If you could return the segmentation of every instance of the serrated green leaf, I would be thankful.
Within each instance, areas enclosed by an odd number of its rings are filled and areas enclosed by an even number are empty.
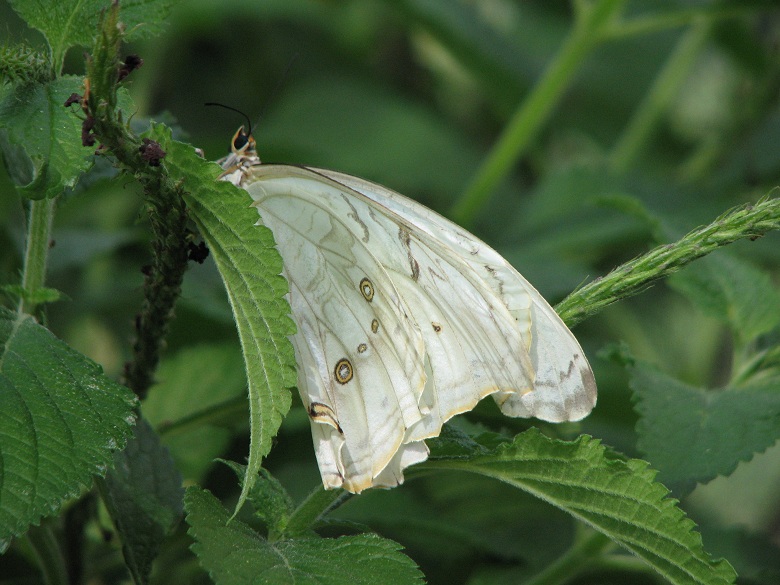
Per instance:
[[[656,571],[675,585],[722,585],[733,583],[737,575],[725,560],[713,561],[703,549],[700,535],[694,531],[694,524],[668,495],[668,490],[654,479],[655,473],[646,462],[638,460],[621,461],[607,458],[604,446],[585,434],[572,443],[547,438],[534,428],[517,436],[513,442],[500,446],[491,453],[476,455],[467,461],[461,459],[430,461],[422,465],[428,468],[460,469],[498,479],[534,495],[565,511],[596,529],[649,564]]]
[[[720,475],[729,475],[740,461],[750,460],[755,453],[764,451],[780,437],[780,378],[763,379],[743,386],[712,391],[688,385],[665,374],[648,364],[636,361],[631,371],[631,387],[635,394],[636,408],[641,417],[637,425],[639,435],[638,446],[660,472],[660,480],[682,493],[686,493],[698,482],[706,482]]]
[[[0,101],[0,129],[8,136],[0,143],[11,176],[16,183],[20,194],[30,199],[40,199],[61,194],[65,188],[72,188],[80,175],[90,167],[94,150],[83,146],[81,140],[82,119],[63,105],[69,96],[83,91],[83,78],[67,76],[42,84],[30,84],[15,86],[11,92]]]
[[[257,213],[249,207],[250,199],[243,191],[228,183],[216,180],[222,170],[198,157],[190,146],[170,140],[170,132],[156,125],[151,136],[160,143],[167,153],[166,166],[172,173],[185,179],[187,188],[186,203],[216,263],[226,287],[237,325],[249,381],[250,427],[251,443],[246,477],[238,506],[242,505],[259,471],[262,459],[270,450],[271,442],[291,404],[290,390],[296,383],[294,351],[288,337],[295,332],[295,324],[289,316],[290,308],[284,297],[289,288],[281,274],[283,261],[275,248],[271,231],[257,222]]]
[[[255,511],[255,515],[267,525],[270,534],[280,534],[284,529],[288,520],[294,509],[293,501],[288,493],[279,481],[275,478],[265,469],[260,469],[259,480],[255,481],[252,488],[249,492],[247,498]],[[224,461],[242,480],[246,477],[246,466],[234,462]]]
[[[49,43],[55,68],[59,70],[68,49],[75,46],[90,46],[97,32],[97,26],[101,12],[111,4],[106,0],[82,0],[78,2],[64,2],[60,0],[10,0],[11,7],[32,27],[40,31]],[[121,5],[121,21],[128,32],[127,39],[159,33],[163,28],[163,22],[176,0],[122,0]]]
[[[20,534],[43,517],[55,513],[65,501],[77,495],[97,475],[104,475],[112,462],[112,452],[121,448],[130,434],[134,418],[135,398],[129,390],[104,376],[100,367],[59,340],[29,316],[0,309],[0,461],[2,465],[0,480],[0,547],[12,536]]]
[[[310,538],[270,542],[260,536],[244,523],[234,519],[228,523],[229,515],[217,499],[205,491],[194,487],[188,489],[185,498],[189,533],[196,541],[192,548],[203,566],[217,585],[239,585],[261,583],[269,585],[341,585],[345,583],[360,585],[398,585],[422,583],[422,575],[412,560],[400,553],[401,546],[392,541],[368,534],[341,537],[336,539]]]
[[[780,292],[773,284],[769,274],[752,265],[749,261],[735,257],[725,253],[719,253],[700,260],[681,272],[671,277],[669,281],[670,285],[682,293],[705,313],[714,317],[727,324],[744,343],[760,335],[769,331],[780,323]]]
[[[141,419],[135,427],[133,436],[124,450],[114,455],[114,468],[106,476],[103,496],[109,512],[121,536],[124,558],[136,585],[148,583],[152,565],[162,543],[180,520],[183,512],[183,490],[180,476],[169,453],[161,443],[159,437],[145,420]]]
[[[232,421],[237,410],[244,419],[246,411],[246,375],[238,343],[218,345],[200,345],[186,348],[163,359],[156,375],[158,382],[150,391],[142,406],[142,411],[147,420],[161,432],[163,442],[170,451],[182,474],[189,480],[198,481],[213,464],[215,458],[224,454],[234,433],[222,421]]]
[[[484,453],[489,450],[482,444],[479,437],[472,437],[450,424],[445,424],[438,436],[425,441],[430,450],[430,458],[448,458],[471,457],[478,453]],[[482,438],[489,442],[491,447],[495,447],[508,438],[492,433],[487,433]]]

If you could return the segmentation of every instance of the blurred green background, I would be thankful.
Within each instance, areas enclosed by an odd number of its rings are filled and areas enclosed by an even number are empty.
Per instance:
[[[535,0],[308,0],[230,1],[184,0],[174,5],[164,35],[127,46],[124,52],[140,54],[145,63],[126,83],[136,107],[132,122],[142,128],[151,119],[173,125],[179,138],[203,149],[208,159],[226,155],[234,131],[244,121],[237,113],[203,105],[214,100],[243,111],[251,118],[262,160],[331,168],[377,181],[446,215],[465,190],[508,120],[561,48],[572,24],[570,2]],[[711,220],[730,207],[766,196],[780,181],[780,14],[767,3],[654,0],[627,3],[625,17],[646,25],[603,42],[576,71],[564,95],[526,153],[472,221],[471,229],[505,256],[551,303],[629,258]],[[411,482],[401,490],[374,492],[354,499],[339,512],[403,543],[433,582],[506,582],[544,566],[569,544],[559,534],[572,532],[570,520],[531,498],[521,497],[502,486],[446,474]],[[138,187],[128,180],[108,183],[113,169],[102,159],[76,190],[64,197],[57,214],[49,282],[69,297],[49,308],[49,326],[61,337],[102,364],[110,375],[118,376],[127,358],[133,318],[139,307],[148,236]],[[243,368],[230,312],[216,269],[209,261],[188,271],[159,380],[145,407],[147,416],[163,429],[200,407],[234,398],[207,427],[178,427],[165,435],[187,480],[201,482],[224,497],[235,491],[235,480],[225,468],[207,462],[216,455],[242,461],[248,449]],[[638,456],[630,388],[623,368],[598,355],[609,344],[625,340],[633,354],[690,384],[715,387],[729,379],[731,340],[727,327],[696,309],[684,295],[660,283],[642,295],[607,309],[574,330],[595,369],[600,394],[596,412],[582,423],[552,430],[566,437],[589,432],[628,456]],[[686,497],[682,506],[701,524],[708,550],[723,554],[747,573],[772,564],[763,549],[780,537],[780,450],[776,447]],[[267,464],[296,498],[305,495],[319,481],[306,416],[297,406],[284,424]],[[695,32],[700,40],[678,82],[666,84],[667,95],[639,148],[618,165],[615,155],[636,112],[643,110],[670,59]],[[0,213],[6,216],[0,236],[0,284],[17,281],[21,262],[24,217],[6,176],[0,177]],[[774,233],[758,241],[737,243],[728,250],[779,277],[780,238]],[[4,1],[0,3],[0,36],[42,46],[42,37],[26,28]],[[527,423],[501,418],[490,403],[455,424],[501,426],[516,433]],[[67,72],[83,75],[83,52],[69,53]],[[200,352],[222,351],[221,368],[205,367]],[[734,18],[709,18],[729,11]]]

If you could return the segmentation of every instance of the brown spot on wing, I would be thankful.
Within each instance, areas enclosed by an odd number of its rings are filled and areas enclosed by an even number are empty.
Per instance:
[[[328,424],[334,427],[339,433],[343,434],[343,431],[340,426],[332,408],[325,404],[320,402],[312,402],[309,407],[308,412],[311,419],[317,422]]]
[[[346,215],[353,220],[361,227],[363,232],[363,236],[361,239],[364,243],[368,243],[370,236],[369,230],[365,224],[359,216],[358,212],[352,204],[347,196],[342,193],[342,197],[351,210],[351,212]]]
[[[405,227],[401,226],[399,229],[398,238],[406,250],[411,270],[411,277],[413,281],[418,282],[420,270],[419,264],[413,256],[411,249],[411,234]]]

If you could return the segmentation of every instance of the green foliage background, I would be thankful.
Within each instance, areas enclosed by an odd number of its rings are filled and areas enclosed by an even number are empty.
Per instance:
[[[181,0],[165,19],[151,11],[123,52],[140,54],[145,64],[124,83],[136,110],[125,112],[139,132],[154,120],[172,126],[175,138],[202,148],[211,160],[224,156],[241,116],[202,103],[216,101],[248,112],[263,161],[328,167],[374,180],[457,219],[498,250],[554,304],[579,286],[659,244],[666,244],[739,204],[758,201],[780,184],[780,14],[770,2],[626,1],[621,23],[606,27],[597,47],[582,44],[562,90],[543,95],[528,119],[539,122],[507,176],[471,207],[462,201],[487,155],[571,37],[572,5],[568,2],[492,0],[270,0],[265,2]],[[717,251],[636,297],[608,307],[574,329],[596,372],[600,403],[583,423],[541,427],[550,436],[571,440],[583,432],[598,438],[617,453],[647,460],[702,532],[706,551],[728,559],[747,584],[780,581],[780,451],[775,443],[780,433],[780,237],[776,232]],[[430,583],[510,583],[536,576],[538,582],[657,583],[645,566],[603,544],[557,576],[548,572],[582,536],[583,527],[567,513],[508,485],[533,481],[521,475],[494,482],[436,461],[397,490],[366,492],[329,515],[320,535],[344,535],[344,564],[357,563],[349,546],[375,546],[392,559],[393,544],[357,534],[368,528],[403,545]],[[205,486],[229,507],[240,494],[233,472],[214,457],[243,462],[249,450],[247,385],[233,316],[216,266],[211,259],[188,270],[160,370],[141,412],[161,437],[186,484]],[[104,158],[58,202],[46,285],[64,294],[46,310],[46,327],[118,379],[129,356],[132,324],[141,302],[142,268],[149,257],[149,231],[138,184],[116,174]],[[306,415],[296,395],[264,466],[297,504],[320,483]],[[6,170],[0,169],[0,284],[16,284],[23,259],[25,224],[21,201]],[[83,573],[114,581],[126,578],[120,543],[98,538],[114,529],[105,515],[96,514],[85,533]],[[191,554],[184,524],[165,541],[151,578],[154,583],[209,582]],[[489,428],[504,438],[481,439],[491,447],[528,428],[529,421],[505,419],[489,401],[453,422],[454,429],[474,436]],[[208,531],[229,517],[200,491],[186,496],[204,522],[191,530],[203,557],[220,560],[219,548],[208,548]],[[20,41],[44,51],[43,38],[0,1],[0,32],[7,46]],[[0,557],[0,583],[16,582],[35,565],[23,544]],[[23,141],[32,149],[61,152],[33,128],[24,128]],[[68,51],[63,73],[81,77],[85,68],[81,49]],[[275,553],[236,523],[231,529],[273,558]],[[291,545],[289,554],[311,568],[318,555]],[[80,90],[80,79],[66,77],[58,91]],[[63,146],[63,157],[84,148],[77,143]],[[287,518],[261,518],[272,530]],[[413,566],[397,569],[414,582]],[[240,519],[258,525],[245,510]],[[584,478],[591,453],[582,458]],[[73,520],[75,504],[63,518]]]

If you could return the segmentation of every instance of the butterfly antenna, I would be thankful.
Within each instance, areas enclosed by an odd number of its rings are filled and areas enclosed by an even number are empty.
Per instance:
[[[269,104],[276,98],[288,76],[299,54],[295,54],[289,62],[272,90],[265,99],[260,109],[261,113],[258,117],[258,125]],[[204,106],[218,106],[233,111],[242,115],[247,122],[248,135],[252,135],[252,124],[250,119],[245,112],[219,102],[205,102]]]
[[[247,123],[247,128],[248,130],[247,135],[252,136],[252,124],[250,119],[246,113],[233,107],[217,102],[207,102],[203,104],[206,106],[218,106],[238,113],[244,117]]]

